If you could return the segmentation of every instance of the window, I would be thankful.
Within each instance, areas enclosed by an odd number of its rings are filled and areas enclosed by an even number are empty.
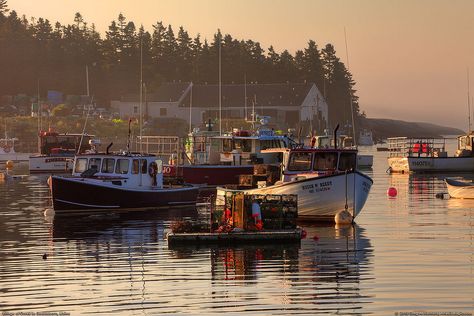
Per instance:
[[[138,174],[139,172],[139,160],[137,159],[133,159],[132,162],[132,169],[131,173],[134,174]]]
[[[80,173],[84,172],[87,168],[87,158],[79,158],[75,160],[77,161],[76,162],[74,172],[76,173]]]
[[[101,162],[102,159],[100,158],[90,158],[88,166],[88,169],[93,169],[98,171],[100,170]]]
[[[147,160],[145,159],[141,159],[141,172],[142,174],[146,174],[147,172]]]
[[[160,108],[160,116],[167,116],[167,108]]]
[[[331,170],[335,170],[337,166],[337,152],[321,152],[319,153],[315,153],[313,170],[318,170],[322,171]]]
[[[289,161],[288,170],[293,171],[305,171],[310,170],[311,166],[311,153],[307,152],[293,152],[295,153],[291,153]]]
[[[233,150],[233,146],[232,142],[233,143],[231,139],[223,139],[222,142],[223,147],[222,151],[227,152],[229,152]]]
[[[115,159],[111,158],[104,158],[103,160],[102,167],[101,173],[113,173],[114,171]]]
[[[133,108],[133,112],[134,114],[138,114],[138,106],[134,106]]]
[[[243,152],[251,152],[252,148],[251,144],[251,140],[245,139],[239,139],[235,140],[235,149],[239,149]]]
[[[116,165],[116,173],[121,174],[126,174],[128,173],[129,165],[129,160],[127,159],[118,159]]]
[[[354,153],[341,153],[339,161],[339,167],[338,169],[342,171],[349,170],[354,170],[356,167],[356,154]]]

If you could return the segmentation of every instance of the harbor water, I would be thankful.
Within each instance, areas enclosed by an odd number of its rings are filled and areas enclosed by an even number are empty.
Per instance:
[[[438,199],[435,194],[447,191],[443,182],[445,175],[387,175],[386,152],[378,152],[372,147],[364,149],[374,154],[374,169],[366,172],[375,181],[367,203],[353,226],[337,227],[331,224],[301,224],[308,236],[299,243],[242,246],[236,247],[185,247],[169,248],[165,238],[171,224],[176,219],[201,220],[205,215],[202,209],[187,209],[71,217],[45,217],[43,213],[50,203],[46,177],[34,176],[0,183],[0,313],[12,313],[117,314],[135,315],[170,314],[209,314],[288,315],[292,314],[391,315],[413,312],[450,313],[454,315],[471,315],[474,311],[474,200]],[[397,189],[397,197],[386,196],[389,186]]]

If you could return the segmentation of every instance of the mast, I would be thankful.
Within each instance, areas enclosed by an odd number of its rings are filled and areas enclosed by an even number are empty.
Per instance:
[[[40,100],[40,81],[38,78],[37,85],[37,94],[38,118],[38,145],[37,143],[38,149],[38,153],[41,153],[41,140],[40,136],[41,130],[41,119]]]
[[[471,132],[471,118],[470,101],[470,89],[469,72],[469,68],[467,68],[467,92],[468,110],[468,134],[472,133]]]
[[[353,143],[356,148],[357,148],[357,144],[355,124],[354,114],[353,103],[353,99],[352,88],[349,84],[350,90],[350,104],[351,112],[353,139]],[[344,26],[344,31],[345,43],[346,53],[347,69],[349,72],[349,65],[348,48],[347,43],[346,30]]]
[[[192,131],[192,99],[193,93],[192,95],[193,89],[193,83],[191,82],[190,98],[189,115],[189,133],[193,132]]]
[[[244,73],[244,104],[245,108],[244,109],[245,117],[245,121],[247,121],[247,94],[246,77],[246,73]]]
[[[89,85],[89,77],[88,66],[86,63],[86,89],[88,98],[90,96]]]
[[[142,108],[143,88],[143,50],[142,37],[140,37],[140,85],[139,94],[140,94],[139,101],[139,133],[140,137],[139,146],[139,152],[142,153],[142,123],[143,125],[142,118]]]
[[[222,94],[221,87],[222,84],[221,79],[221,39],[219,36],[219,134],[221,137],[222,133],[222,104],[221,99],[222,101],[221,92]]]

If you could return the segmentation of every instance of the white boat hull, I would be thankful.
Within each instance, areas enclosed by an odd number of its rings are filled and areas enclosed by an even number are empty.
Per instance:
[[[400,173],[409,172],[474,172],[474,157],[392,157],[388,159],[389,168],[390,166],[392,172],[402,172]]]
[[[373,182],[371,178],[359,172],[355,171],[347,174],[343,173],[333,175],[314,177],[278,184],[264,188],[252,189],[242,191],[248,194],[296,194],[298,197],[298,218],[310,220],[333,220],[335,215],[346,208],[346,196],[347,198],[347,208],[354,218],[360,213],[368,197]],[[223,205],[225,192],[234,191],[223,188],[218,188],[216,205]]]
[[[29,160],[29,154],[27,153],[1,153],[0,156],[0,163],[3,163],[10,160],[14,162],[18,162],[27,161]]]
[[[29,156],[29,169],[30,173],[71,173],[72,169],[74,157],[60,156],[50,156],[39,155],[35,156]]]
[[[472,182],[467,182],[455,180],[447,178],[446,177],[445,181],[450,197],[454,198],[469,199],[474,199],[474,183]]]

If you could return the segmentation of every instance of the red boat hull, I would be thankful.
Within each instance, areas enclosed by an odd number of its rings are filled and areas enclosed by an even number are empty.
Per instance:
[[[188,165],[180,166],[168,165],[163,168],[164,177],[179,177],[183,179],[185,183],[194,184],[205,184],[210,186],[214,186],[232,184],[239,184],[239,175],[252,174],[254,169],[253,165],[245,165],[241,166],[229,165]]]

